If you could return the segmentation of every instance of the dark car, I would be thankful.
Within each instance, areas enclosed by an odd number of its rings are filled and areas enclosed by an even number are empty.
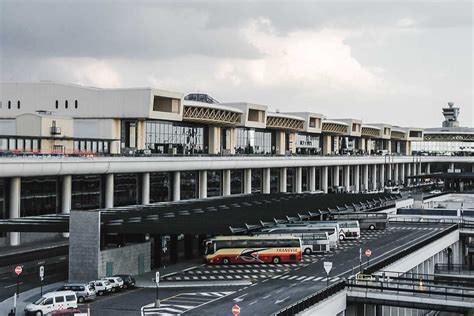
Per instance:
[[[70,310],[65,310],[55,311],[51,313],[51,316],[72,316],[78,313],[83,313],[79,310],[75,309],[68,309]]]
[[[133,276],[131,275],[127,275],[117,274],[119,275],[114,275],[114,277],[119,277],[123,280],[124,284],[124,289],[129,288],[133,288],[135,285],[135,280]]]

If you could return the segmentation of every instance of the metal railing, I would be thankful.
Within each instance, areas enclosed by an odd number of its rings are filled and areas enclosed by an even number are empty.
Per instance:
[[[377,271],[380,270],[386,266],[397,261],[415,251],[420,249],[425,246],[450,233],[458,229],[458,225],[452,225],[452,226],[426,239],[407,248],[392,255],[391,255],[384,259],[365,268],[363,272],[365,274],[372,274]]]
[[[340,281],[329,286],[296,302],[288,306],[287,306],[273,314],[273,316],[285,316],[294,315],[316,304],[317,304],[335,294],[345,289],[346,284],[345,281]]]
[[[465,265],[461,264],[442,264],[439,263],[435,264],[435,273],[450,274],[470,275],[474,275],[474,266]]]

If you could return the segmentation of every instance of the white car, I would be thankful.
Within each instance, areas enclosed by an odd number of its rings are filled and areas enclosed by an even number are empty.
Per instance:
[[[124,284],[123,280],[119,277],[106,277],[101,279],[104,280],[109,281],[112,286],[112,292],[121,291],[119,290],[123,289]]]
[[[34,302],[26,306],[24,311],[27,316],[31,315],[38,316],[46,315],[54,311],[70,309],[77,309],[78,306],[77,301],[76,293],[72,291],[56,291],[54,292],[46,293],[40,298]]]
[[[108,293],[112,292],[113,287],[111,283],[107,280],[94,280],[96,281],[92,281],[88,284],[91,284],[94,288],[97,294],[97,295],[101,296]]]
[[[428,193],[432,194],[438,194],[442,193],[441,190],[433,190]]]

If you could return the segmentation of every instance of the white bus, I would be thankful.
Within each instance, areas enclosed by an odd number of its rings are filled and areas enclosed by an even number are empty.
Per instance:
[[[263,229],[255,234],[262,237],[281,236],[290,236],[297,237],[301,239],[302,247],[302,252],[307,255],[317,252],[326,252],[330,251],[330,243],[328,233],[319,231],[315,232],[311,230],[304,228],[299,229],[279,227],[269,228]]]
[[[339,221],[304,221],[299,223],[285,224],[300,227],[314,226],[315,227],[332,227],[336,228],[337,234],[337,238],[341,241],[346,239],[346,230],[342,229],[338,222]]]
[[[332,226],[322,226],[294,224],[280,224],[275,226],[275,228],[284,228],[296,230],[305,230],[310,233],[322,233],[326,232],[328,235],[330,249],[332,249],[337,248],[338,238],[338,231],[336,227]]]
[[[338,220],[336,221],[305,221],[302,223],[307,223],[312,225],[327,226],[335,226],[338,230],[338,234],[339,240],[352,239],[356,239],[360,237],[360,226],[358,220]]]
[[[383,229],[387,228],[389,224],[388,217],[388,213],[364,212],[351,212],[347,213],[332,214],[331,217],[335,220],[339,221],[352,220],[357,220],[359,223],[361,229],[367,229],[372,230],[379,229]]]

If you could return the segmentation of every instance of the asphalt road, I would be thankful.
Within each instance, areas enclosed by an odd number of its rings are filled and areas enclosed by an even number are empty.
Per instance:
[[[325,287],[327,283],[326,276],[323,266],[324,261],[333,261],[333,267],[328,281],[332,283],[359,271],[359,248],[372,250],[372,256],[369,263],[374,263],[384,258],[426,238],[439,231],[442,226],[413,225],[409,226],[393,225],[388,229],[374,232],[364,231],[360,240],[344,241],[337,250],[325,255],[313,255],[305,258],[300,264],[292,265],[242,265],[220,266],[198,265],[193,269],[181,272],[170,277],[167,281],[180,282],[196,282],[197,287],[191,288],[168,289],[162,288],[159,293],[161,306],[147,315],[181,314],[194,315],[230,315],[232,306],[237,303],[241,308],[241,315],[269,315],[292,303]],[[154,303],[156,295],[155,289],[134,289],[113,295],[99,298],[95,301],[89,304],[92,316],[99,315],[109,316],[116,315],[140,315],[140,309],[144,306],[150,306]],[[199,285],[210,281],[231,282],[236,280],[250,280],[249,285],[239,286],[200,287]],[[367,263],[364,256],[364,265]]]

